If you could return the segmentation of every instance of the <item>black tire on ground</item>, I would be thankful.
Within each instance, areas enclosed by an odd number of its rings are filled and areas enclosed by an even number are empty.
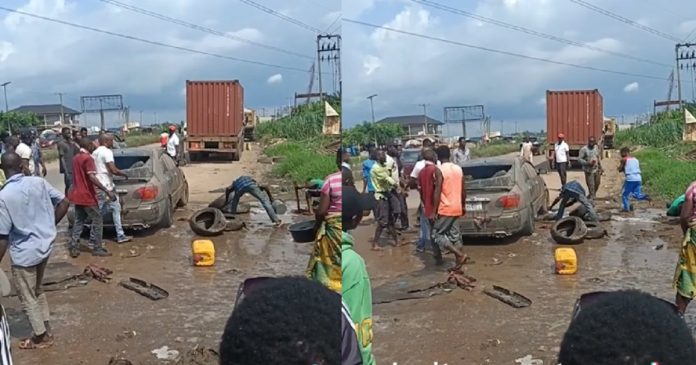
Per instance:
[[[569,244],[569,245],[582,243],[587,233],[587,227],[584,221],[578,217],[570,216],[561,219],[554,224],[551,229],[551,235],[554,241],[560,244]]]
[[[179,201],[178,200],[177,207],[180,207],[178,208],[184,207],[188,204],[189,198],[189,187],[187,182],[186,182],[184,187],[184,191],[183,195]]]
[[[204,208],[194,213],[189,220],[190,227],[195,234],[202,236],[214,236],[222,234],[226,227],[227,222],[221,210],[214,208]]]
[[[520,233],[525,236],[529,236],[533,234],[535,229],[535,214],[534,209],[530,206],[527,210],[526,214],[527,218],[525,220],[524,218],[522,229]]]
[[[173,225],[174,221],[173,214],[173,209],[170,196],[165,201],[164,210],[159,224],[160,228],[169,228]]]
[[[598,239],[602,238],[607,235],[607,232],[605,228],[598,222],[585,222],[585,223],[587,227],[587,232],[585,236],[585,239]]]

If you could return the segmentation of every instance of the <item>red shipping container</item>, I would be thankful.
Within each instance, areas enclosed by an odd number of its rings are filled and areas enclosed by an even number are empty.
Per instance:
[[[550,91],[546,91],[547,128],[548,143],[552,145],[557,142],[559,133],[563,133],[567,143],[571,146],[581,146],[587,143],[590,136],[596,137],[600,146],[603,133],[604,116],[602,95],[596,90]]]
[[[241,136],[244,125],[244,89],[238,80],[228,80],[224,81],[186,81],[187,129],[189,137],[224,137]]]

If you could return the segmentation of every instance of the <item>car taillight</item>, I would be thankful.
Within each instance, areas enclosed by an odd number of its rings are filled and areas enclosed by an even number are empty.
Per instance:
[[[157,187],[153,186],[145,186],[135,190],[134,195],[136,199],[138,199],[142,201],[150,201],[155,200],[159,192]]]
[[[500,198],[496,201],[496,205],[497,207],[501,207],[504,209],[514,209],[519,207],[520,201],[520,195],[518,194],[513,193],[504,196]]]

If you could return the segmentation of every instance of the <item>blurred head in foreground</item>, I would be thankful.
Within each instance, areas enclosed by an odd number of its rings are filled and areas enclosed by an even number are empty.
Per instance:
[[[220,347],[220,365],[248,365],[271,364],[298,365],[340,365],[341,353],[341,297],[327,288],[320,283],[301,277],[273,278],[245,297],[234,310],[225,327]]]
[[[577,317],[573,320],[563,338],[559,355],[558,363],[564,365],[649,365],[654,364],[665,365],[696,364],[696,348],[690,330],[671,304],[648,294],[635,291],[619,291],[610,293],[581,309]]]

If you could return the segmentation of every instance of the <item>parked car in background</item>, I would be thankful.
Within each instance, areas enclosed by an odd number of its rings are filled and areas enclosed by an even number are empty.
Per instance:
[[[403,167],[403,174],[406,178],[410,176],[417,161],[420,156],[421,152],[421,148],[407,148],[402,150],[401,155],[401,160]],[[410,181],[410,188],[416,188],[417,186],[415,181]]]
[[[546,184],[539,174],[544,171],[535,169],[532,164],[516,156],[473,160],[466,163],[463,169],[465,178],[467,196],[466,201],[466,215],[460,219],[461,231],[464,236],[487,236],[501,238],[518,234],[529,235],[534,232],[534,223],[538,214],[544,214],[548,211],[549,201],[549,194]]]
[[[128,148],[114,151],[114,161],[116,166],[127,174],[130,178],[114,177],[114,181],[121,204],[122,210],[122,224],[125,229],[145,229],[153,227],[166,228],[170,227],[174,221],[173,215],[176,208],[187,205],[189,196],[189,187],[184,173],[162,149],[144,149]],[[106,227],[112,226],[113,222],[110,213],[104,217],[104,223]],[[68,216],[72,225],[74,221],[74,213],[71,209]]]
[[[42,149],[49,148],[53,147],[57,142],[58,137],[59,139],[59,134],[55,131],[50,129],[46,129],[48,130],[45,130],[39,134],[39,142],[40,146]]]

